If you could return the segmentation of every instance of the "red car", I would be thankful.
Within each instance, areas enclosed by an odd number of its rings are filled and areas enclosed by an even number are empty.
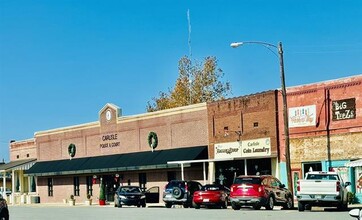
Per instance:
[[[214,184],[207,184],[201,188],[201,190],[194,192],[193,196],[193,200],[192,204],[195,209],[199,209],[201,205],[202,206],[219,206],[222,208],[227,208],[228,200],[229,195],[230,191],[228,188],[222,185]]]
[[[264,206],[268,210],[272,210],[274,207],[274,205],[280,205],[287,209],[292,209],[294,205],[293,200],[292,194],[277,178],[270,175],[262,175],[260,176],[240,176],[235,179],[234,183],[231,187],[230,196],[230,200],[233,210],[239,210],[243,206],[251,206],[257,210]]]

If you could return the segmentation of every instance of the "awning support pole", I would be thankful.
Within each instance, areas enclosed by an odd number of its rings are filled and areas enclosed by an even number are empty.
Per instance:
[[[206,167],[205,169],[206,165],[205,167],[205,162],[203,162],[203,171],[204,183],[203,183],[205,186],[206,182]]]
[[[181,179],[184,180],[184,165],[185,164],[181,163]]]
[[[3,190],[4,188],[3,193],[3,198],[6,198],[6,172],[4,169],[3,176]]]
[[[244,162],[244,171],[245,175],[249,175],[247,173],[247,159],[245,159]]]

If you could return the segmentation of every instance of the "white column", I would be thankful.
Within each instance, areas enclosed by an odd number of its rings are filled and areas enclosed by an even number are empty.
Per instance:
[[[209,162],[208,171],[209,169],[209,184],[213,184],[211,183],[215,182],[215,163],[213,162]]]
[[[6,172],[4,169],[3,176],[3,190],[4,188],[3,194],[3,198],[6,198]]]
[[[206,172],[205,168],[206,170],[205,166],[205,162],[203,162],[203,176],[204,180],[203,184],[205,185],[206,183]]]
[[[247,173],[247,159],[245,159],[244,162],[244,171],[245,175],[249,175]]]
[[[11,189],[12,187],[11,199],[11,203],[14,204],[15,204],[14,200],[15,186],[15,177],[16,179],[15,174],[15,170],[12,170],[12,178],[11,176],[12,181],[12,185]]]
[[[184,165],[185,164],[181,163],[181,180],[184,180]]]

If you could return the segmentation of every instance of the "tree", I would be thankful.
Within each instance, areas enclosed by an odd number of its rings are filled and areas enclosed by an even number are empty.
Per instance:
[[[211,102],[224,99],[231,93],[231,87],[229,82],[222,83],[220,80],[224,75],[223,71],[217,66],[217,60],[215,57],[211,56],[205,58],[203,63],[196,63],[193,65],[190,59],[186,56],[185,56],[180,59],[178,64],[179,76],[176,81],[173,91],[169,89],[168,93],[160,92],[158,98],[153,98],[153,103],[148,102],[147,107],[147,111],[150,112],[193,104],[205,102]]]

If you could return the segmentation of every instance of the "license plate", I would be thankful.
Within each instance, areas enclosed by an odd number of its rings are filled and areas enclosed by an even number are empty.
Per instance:
[[[323,197],[320,195],[316,195],[315,198],[317,199],[321,199]]]
[[[203,202],[209,202],[209,199],[203,199]]]

